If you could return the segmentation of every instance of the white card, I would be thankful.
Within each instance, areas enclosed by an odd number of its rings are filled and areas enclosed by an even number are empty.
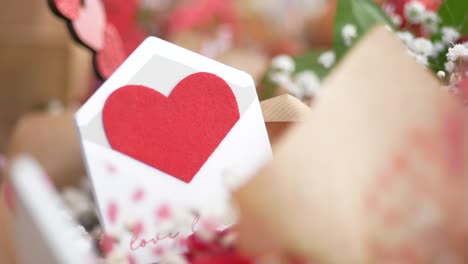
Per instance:
[[[35,161],[27,157],[21,157],[14,161],[12,168],[12,185],[15,191],[14,227],[16,247],[19,251],[22,263],[27,264],[39,263],[62,264],[96,263],[97,258],[94,254],[92,241],[82,236],[77,222],[73,220],[71,214],[66,213],[67,211],[58,194],[43,171]]]
[[[235,170],[241,182],[271,157],[271,149],[253,79],[245,73],[151,36],[146,40],[103,85],[75,115],[88,172],[92,183],[101,221],[106,232],[120,236],[119,247],[132,255],[140,264],[158,260],[160,252],[183,244],[183,239],[205,221],[216,221],[219,226],[230,224],[228,203],[229,195],[224,176],[226,170]]]

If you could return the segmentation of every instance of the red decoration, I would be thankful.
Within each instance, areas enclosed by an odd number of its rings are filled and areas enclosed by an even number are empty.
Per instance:
[[[174,10],[169,17],[167,24],[167,29],[168,34],[176,34],[185,31],[193,30],[193,28],[205,26],[214,21],[221,22],[221,24],[229,26],[234,33],[238,26],[238,15],[234,6],[234,1],[230,0],[225,0],[221,1],[217,0],[197,0],[195,1],[189,1]]]
[[[91,50],[94,54],[94,64],[97,75],[102,79],[107,79],[137,47],[142,42],[146,36],[139,28],[137,24],[138,4],[136,0],[106,0],[103,2],[100,0],[49,0],[49,4],[54,12],[61,17],[67,20],[67,24],[72,35],[77,41]]]
[[[106,80],[140,44],[148,35],[138,24],[139,8],[140,4],[138,0],[48,0],[52,10],[59,16],[65,19],[74,39],[91,50],[94,54],[94,66],[97,74],[102,80]],[[165,31],[170,35],[215,23],[221,23],[230,27],[233,32],[237,32],[238,22],[238,17],[233,0],[198,0],[189,1],[167,14],[168,19],[165,24]]]
[[[110,144],[114,149],[167,173],[187,183],[191,181],[202,166],[228,133],[240,117],[236,99],[229,85],[222,79],[215,75],[208,73],[196,73],[185,78],[175,87],[168,98],[153,89],[143,86],[126,86],[115,91],[108,97],[103,110],[103,122],[105,131]]]
[[[129,54],[126,54],[123,47],[122,40],[118,32],[113,25],[108,25],[105,31],[104,36],[104,49],[103,49],[95,55],[95,66],[97,71],[97,75],[102,77],[103,79],[107,79],[125,60]]]
[[[55,0],[55,5],[53,5],[54,11],[58,14],[66,18],[73,20],[78,18],[80,13],[81,5],[81,0]]]
[[[134,51],[141,43],[147,35],[137,24],[137,21],[139,9],[139,5],[138,0],[102,0],[106,9],[106,15],[108,23],[114,26],[118,33],[121,38],[123,46],[122,52],[127,55],[126,57]]]
[[[216,232],[214,239],[209,241],[201,239],[196,233],[192,234],[187,240],[187,253],[184,255],[187,261],[192,264],[216,264],[220,263],[227,264],[251,264],[255,263],[254,259],[247,257],[240,253],[234,245],[226,245],[222,242],[225,237],[230,235],[236,230],[230,229]]]

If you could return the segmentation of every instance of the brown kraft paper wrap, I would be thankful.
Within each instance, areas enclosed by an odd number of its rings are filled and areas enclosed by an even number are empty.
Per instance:
[[[374,29],[353,49],[323,84],[321,96],[317,99],[311,112],[302,123],[288,131],[275,147],[275,159],[235,193],[240,215],[239,228],[242,248],[249,253],[266,254],[277,252],[302,256],[322,264],[383,264],[390,263],[409,264],[444,263],[459,264],[468,263],[468,219],[467,114],[458,101],[447,92],[429,70],[418,64],[395,35],[382,26]]]

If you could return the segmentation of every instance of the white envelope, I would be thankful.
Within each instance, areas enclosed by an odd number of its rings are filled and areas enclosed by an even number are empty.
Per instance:
[[[78,228],[78,223],[72,219],[72,216],[67,214],[66,208],[57,192],[45,175],[44,171],[40,167],[35,161],[28,157],[24,156],[19,158],[13,162],[12,169],[12,185],[15,191],[15,203],[14,226],[16,247],[21,259],[20,261],[24,264],[46,263],[51,264],[80,264],[95,263],[98,259],[93,250],[93,244],[91,240],[83,238]]]
[[[176,208],[193,209],[200,213],[200,221],[205,217],[220,219],[220,224],[229,224],[233,219],[225,219],[229,214],[229,193],[226,183],[225,175],[227,170],[236,172],[237,181],[241,182],[254,173],[263,163],[271,158],[271,149],[253,79],[248,74],[154,37],[149,37],[141,45],[83,106],[76,114],[76,122],[81,139],[83,152],[89,175],[92,183],[101,221],[106,232],[110,234],[115,234],[122,238],[118,246],[133,255],[139,264],[158,260],[158,247],[173,247],[176,243],[175,239],[168,239],[154,243],[155,236],[165,237],[166,233],[160,233],[163,228],[163,224],[155,220],[155,212],[164,203]],[[108,142],[103,128],[102,113],[105,102],[109,95],[121,87],[131,84],[147,86],[168,96],[178,82],[187,76],[199,72],[207,72],[219,76],[229,84],[236,98],[240,114],[240,118],[198,172],[191,182],[187,184],[159,170],[111,148]],[[181,234],[179,238],[190,234],[197,223],[197,218],[185,222],[183,230],[172,230]],[[127,232],[129,227],[136,223],[144,224],[144,232],[136,238]],[[142,238],[150,243],[144,247],[139,247]]]

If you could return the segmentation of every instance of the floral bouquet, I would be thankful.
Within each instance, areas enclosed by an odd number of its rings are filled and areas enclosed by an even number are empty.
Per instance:
[[[265,99],[261,104],[275,159],[267,163],[247,182],[232,182],[228,176],[225,184],[231,191],[231,209],[237,223],[223,229],[216,228],[215,220],[197,223],[197,228],[188,238],[177,240],[186,250],[157,250],[161,264],[202,264],[311,263],[336,264],[399,263],[408,264],[437,263],[462,264],[468,262],[468,212],[467,208],[468,168],[465,161],[468,153],[468,125],[465,110],[468,98],[468,38],[468,2],[457,0],[391,0],[374,2],[370,0],[337,0],[333,31],[333,50],[309,49],[304,54],[293,57],[286,55],[275,56],[259,85]],[[101,263],[137,263],[133,256],[118,248],[122,234],[106,234],[102,232],[89,191],[84,186],[80,189],[67,189],[63,194],[72,214],[86,230],[81,232],[88,244],[97,252]],[[195,213],[166,206],[157,211],[157,216],[172,229]],[[126,233],[138,234],[142,228],[136,223],[129,223]],[[115,43],[104,38],[101,48]],[[111,73],[117,63],[103,72]],[[99,61],[99,50],[93,49]],[[286,92],[291,95],[275,96]]]

